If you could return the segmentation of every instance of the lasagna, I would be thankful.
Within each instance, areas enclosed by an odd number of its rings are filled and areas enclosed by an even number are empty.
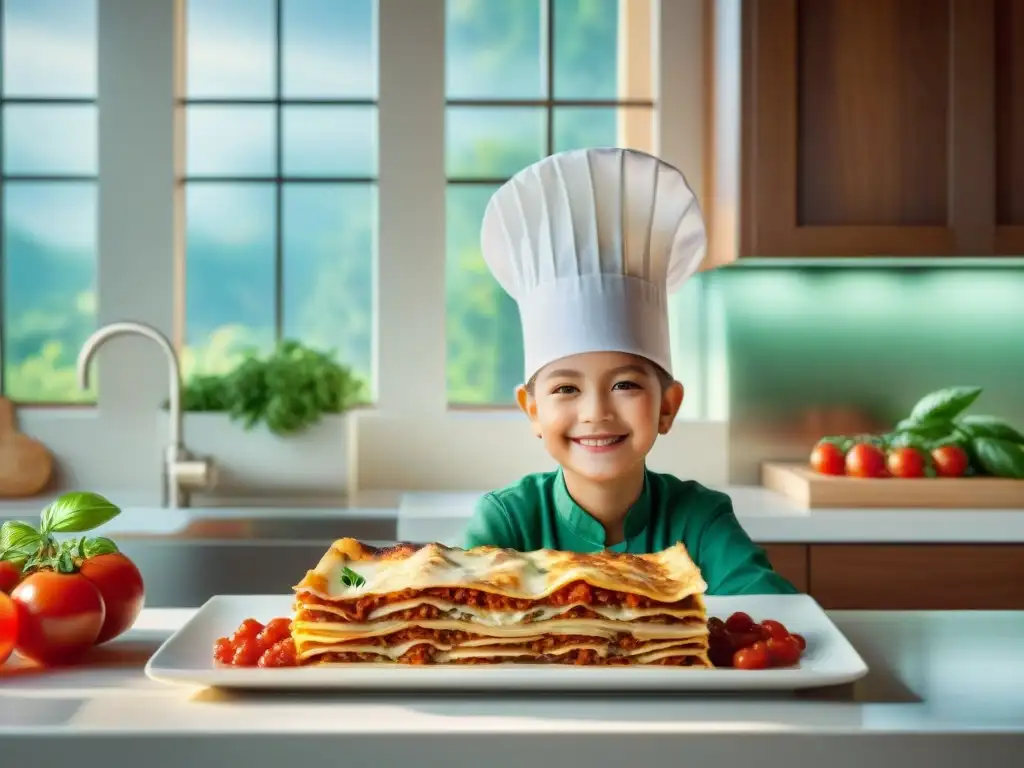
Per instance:
[[[520,663],[594,665],[647,665],[708,667],[708,634],[703,595],[707,585],[682,544],[654,554],[634,555],[605,551],[587,554],[548,550],[525,552],[486,546],[463,550],[434,543],[426,545],[399,544],[382,550],[348,538],[336,541],[318,564],[296,585],[292,634],[299,665],[361,663],[450,664]]]

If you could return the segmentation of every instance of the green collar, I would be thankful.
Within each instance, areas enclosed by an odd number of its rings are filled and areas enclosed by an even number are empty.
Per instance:
[[[560,467],[555,484],[554,493],[555,507],[560,520],[576,534],[585,540],[598,546],[605,547],[606,536],[602,524],[588,513],[574,501],[567,489],[563,472]],[[643,491],[628,511],[624,523],[624,541],[609,548],[613,551],[625,551],[629,541],[643,532],[649,522],[651,502],[650,482],[645,468]]]

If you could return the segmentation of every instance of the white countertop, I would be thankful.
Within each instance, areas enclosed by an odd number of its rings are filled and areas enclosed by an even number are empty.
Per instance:
[[[758,486],[726,486],[718,489],[731,496],[737,517],[751,538],[760,543],[1000,543],[1024,542],[1024,510],[944,509],[802,509],[781,495]],[[412,541],[434,540],[450,545],[456,545],[481,491],[449,493],[428,492],[406,493],[401,496],[398,511],[398,539]]]
[[[1024,613],[916,613],[834,612],[830,614],[869,664],[870,675],[853,685],[794,694],[686,696],[437,695],[335,694],[239,694],[168,686],[147,679],[142,667],[159,644],[194,613],[189,609],[146,609],[129,635],[96,652],[89,662],[64,670],[37,670],[12,660],[0,670],[0,744],[5,764],[18,765],[17,756],[48,766],[64,750],[75,749],[77,765],[112,765],[144,760],[147,768],[245,759],[247,765],[300,764],[300,755],[333,750],[343,765],[471,765],[485,755],[488,767],[523,766],[522,749],[532,754],[530,766],[555,765],[555,755],[564,755],[568,765],[603,765],[629,759],[658,759],[661,766],[686,742],[688,753],[774,766],[776,759],[808,764],[811,755],[837,753],[829,768],[873,761],[876,766],[909,753],[938,765],[957,753],[984,765],[984,755],[994,759],[1015,740],[1017,750],[1024,745],[1024,669]]]

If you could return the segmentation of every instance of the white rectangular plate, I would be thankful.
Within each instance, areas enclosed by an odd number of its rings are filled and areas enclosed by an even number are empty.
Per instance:
[[[420,666],[385,663],[352,664],[287,668],[224,668],[214,665],[212,654],[215,639],[230,634],[247,617],[265,622],[277,616],[291,616],[292,595],[225,595],[212,597],[191,619],[159,648],[146,665],[146,675],[155,680],[179,685],[244,689],[355,689],[439,691],[494,690],[734,691],[790,690],[848,683],[865,675],[868,666],[810,595],[706,597],[708,615],[724,618],[736,611],[747,611],[756,621],[773,618],[806,637],[807,647],[799,667],[753,671],[656,666],[646,667],[600,667],[520,664]]]

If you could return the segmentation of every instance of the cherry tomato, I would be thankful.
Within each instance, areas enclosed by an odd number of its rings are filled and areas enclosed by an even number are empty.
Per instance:
[[[11,596],[18,608],[18,632],[16,648],[19,655],[41,664],[60,664],[70,662],[81,655],[94,644],[104,624],[105,608],[100,592],[88,579],[78,573],[67,574],[50,571],[37,571],[29,575],[12,591]]]
[[[775,620],[768,619],[761,622],[762,634],[765,640],[775,637],[784,637],[789,635],[788,631],[782,623]]]
[[[293,639],[289,637],[286,639],[282,640],[275,644],[263,653],[258,662],[258,667],[283,667],[296,665],[296,653]]]
[[[764,636],[756,624],[749,632],[741,633],[731,633],[730,636],[734,650],[749,647],[757,643],[765,640]]]
[[[96,642],[98,644],[106,642],[120,635],[132,626],[138,617],[144,605],[144,589],[142,577],[138,569],[132,561],[121,553],[110,553],[90,557],[83,562],[79,572],[94,585],[101,595],[105,608],[105,620]]]
[[[795,665],[799,662],[802,650],[798,641],[790,635],[779,637],[772,637],[767,642],[767,650],[770,661],[775,666],[786,667]]]
[[[931,455],[938,475],[942,477],[962,477],[968,467],[969,461],[966,452],[959,446],[952,444],[938,447],[932,451]]]
[[[255,666],[265,650],[255,637],[247,637],[235,646],[235,652],[232,662],[233,665],[246,667]]]
[[[222,664],[231,664],[234,656],[235,649],[229,637],[221,637],[214,644],[214,660]]]
[[[833,475],[843,475],[845,470],[845,455],[839,446],[831,442],[821,441],[813,448],[810,458],[810,463],[813,469],[820,474]]]
[[[925,458],[921,452],[911,447],[902,447],[890,451],[887,458],[887,470],[893,477],[902,478],[920,478],[925,476]]]
[[[21,570],[18,565],[10,561],[0,561],[0,593],[5,593],[9,594],[13,588],[17,585],[21,578]]]
[[[803,635],[796,633],[790,634],[798,643],[800,647],[801,651],[806,650],[806,640]]]
[[[257,638],[263,648],[267,649],[291,636],[291,620],[287,618],[274,618],[257,634]]]
[[[264,627],[262,623],[252,618],[248,618],[243,620],[231,638],[232,642],[237,646],[244,640],[250,638],[255,638]]]
[[[726,620],[725,625],[729,632],[736,634],[749,632],[754,625],[752,618],[746,612],[735,612]]]
[[[17,637],[18,617],[18,609],[12,598],[0,592],[0,665],[6,662],[14,649]]]
[[[733,659],[733,666],[738,669],[752,670],[757,669],[766,669],[769,665],[769,658],[767,646],[764,642],[759,641],[750,647],[741,649],[736,652]]]
[[[884,477],[886,470],[886,458],[881,449],[868,443],[858,443],[852,447],[846,456],[845,463],[846,473],[851,476],[865,478],[871,478]]]
[[[725,634],[727,631],[725,623],[723,620],[717,617],[710,617],[707,621],[707,626],[709,635],[718,635]]]

